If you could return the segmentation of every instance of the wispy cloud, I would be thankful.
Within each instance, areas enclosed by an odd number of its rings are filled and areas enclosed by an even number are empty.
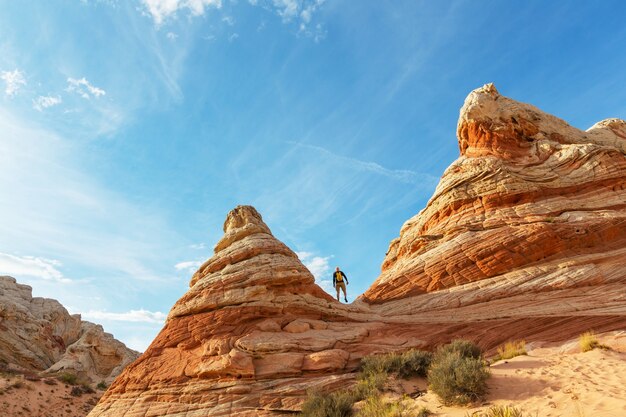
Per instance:
[[[0,273],[4,275],[17,276],[25,276],[38,278],[46,280],[51,280],[63,283],[71,283],[70,279],[66,278],[58,268],[62,266],[61,262],[56,260],[30,256],[17,256],[0,252]]]
[[[304,251],[300,251],[295,253],[301,261],[313,275],[317,284],[327,292],[332,294],[332,281],[329,276],[330,267],[329,262],[333,255],[324,257],[315,255],[311,252]]]
[[[39,96],[35,99],[33,99],[33,108],[39,111],[43,111],[44,109],[58,105],[62,103],[62,98],[59,96]]]
[[[100,88],[94,86],[84,77],[80,79],[75,79],[70,77],[67,80],[68,85],[66,90],[69,92],[74,92],[78,94],[85,99],[89,99],[93,97],[97,98],[106,94],[106,91]]]
[[[175,40],[179,37],[178,36],[176,33],[172,32],[167,32],[166,37],[171,40]]]
[[[163,24],[166,19],[175,15],[180,10],[187,9],[193,16],[199,16],[204,14],[206,8],[216,8],[218,9],[222,7],[222,0],[141,0],[147,12],[152,18],[157,26]]]
[[[185,270],[191,273],[193,273],[202,265],[203,261],[185,261],[177,263],[175,266],[174,264],[175,269],[181,271],[181,270]]]
[[[5,85],[5,94],[9,97],[15,96],[21,87],[26,85],[27,83],[23,72],[18,69],[11,71],[2,71],[0,74],[0,79],[4,81]]]
[[[207,244],[203,242],[196,244],[192,244],[188,246],[192,249],[194,249],[199,250],[207,248]]]
[[[233,33],[235,34],[230,35],[228,39],[229,39],[229,42],[232,42],[239,38],[239,34],[237,33]]]
[[[314,15],[325,2],[325,0],[272,0],[272,5],[275,11],[282,19],[286,23],[294,21],[299,21],[299,32],[313,38],[317,42],[325,37],[326,32],[321,23],[317,23],[313,28],[309,28]]]
[[[131,310],[127,312],[117,313],[105,311],[92,310],[82,313],[80,313],[83,319],[98,321],[112,321],[133,322],[137,322],[161,324],[165,322],[168,314],[158,311],[154,312],[142,309],[138,310]]]
[[[298,142],[287,141],[287,143],[295,145],[298,147],[313,150],[337,161],[341,166],[358,170],[372,173],[387,177],[400,182],[412,184],[418,184],[422,183],[426,180],[436,183],[438,179],[428,174],[424,174],[409,170],[397,170],[386,168],[375,162],[364,161],[353,158],[338,155],[322,147]]]
[[[43,129],[35,128],[27,122],[10,116],[0,110],[0,129],[2,136],[0,143],[0,219],[0,245],[10,245],[13,251],[44,253],[51,257],[101,271],[107,271],[107,275],[124,276],[143,281],[166,282],[174,277],[163,277],[154,266],[159,260],[157,247],[162,238],[155,238],[156,234],[176,242],[179,238],[157,215],[147,215],[145,209],[127,201],[125,197],[110,190],[98,181],[84,173],[76,161],[77,155],[68,148],[66,139]],[[157,231],[151,237],[146,237],[146,231]]]

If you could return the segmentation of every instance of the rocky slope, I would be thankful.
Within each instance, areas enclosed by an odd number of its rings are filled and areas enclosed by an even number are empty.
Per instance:
[[[460,158],[448,169],[427,208],[404,225],[400,238],[392,243],[380,277],[357,303],[341,305],[321,290],[293,252],[274,237],[254,208],[242,205],[227,215],[222,240],[216,245],[215,253],[192,278],[189,291],[173,306],[165,326],[146,352],[118,377],[89,416],[170,416],[275,415],[297,411],[308,389],[334,389],[351,383],[360,358],[369,353],[412,348],[431,348],[459,336],[473,340],[488,350],[507,340],[521,338],[540,344],[567,340],[590,328],[600,332],[626,328],[626,279],[624,218],[626,214],[626,133],[623,121],[605,121],[584,133],[535,108],[501,97],[491,84],[471,93],[462,109],[459,125]]]
[[[620,284],[624,279],[623,262],[626,246],[626,123],[616,119],[609,119],[596,124],[586,132],[578,130],[530,105],[503,98],[491,84],[472,92],[465,101],[458,124],[458,134],[461,157],[447,169],[426,208],[403,225],[399,238],[392,242],[384,261],[382,274],[364,295],[365,301],[377,303],[427,292],[438,291],[480,281],[481,292],[489,298],[515,296],[523,285],[524,295],[586,286]]]
[[[104,332],[101,326],[81,320],[80,315],[70,315],[64,307],[56,300],[37,297],[32,298],[32,288],[26,285],[18,284],[14,278],[0,275],[0,361],[14,369],[29,372],[44,371],[48,373],[67,372],[74,374],[82,381],[97,383],[102,381],[109,383],[120,373],[125,366],[137,358],[138,353],[129,349],[110,334]]]

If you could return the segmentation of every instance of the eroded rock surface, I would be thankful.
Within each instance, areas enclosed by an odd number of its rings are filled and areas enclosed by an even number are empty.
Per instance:
[[[451,289],[459,294],[459,286],[480,281],[482,285],[466,287],[481,300],[557,290],[624,282],[624,257],[626,246],[626,123],[617,119],[609,119],[598,123],[585,132],[571,127],[565,122],[530,105],[516,102],[499,94],[493,85],[489,84],[472,92],[467,98],[460,114],[458,133],[461,156],[447,169],[426,208],[403,225],[399,237],[391,243],[379,278],[362,297],[367,301],[377,303],[423,293]]]
[[[82,321],[80,315],[70,315],[64,307],[56,300],[32,296],[32,288],[18,283],[12,277],[0,276],[0,361],[25,371],[68,372],[76,375],[83,381],[111,383],[127,364],[138,358],[139,353],[128,348],[110,334],[104,332],[102,327],[93,323]]]
[[[403,226],[400,237],[392,243],[379,278],[361,299],[350,305],[340,304],[314,284],[314,279],[291,250],[275,238],[254,208],[242,205],[229,213],[214,254],[192,278],[189,291],[173,306],[164,328],[146,352],[122,373],[89,416],[93,417],[202,416],[251,416],[278,415],[299,410],[308,390],[332,390],[351,384],[361,356],[372,353],[417,348],[429,349],[458,337],[472,339],[488,350],[508,340],[522,338],[538,344],[568,340],[591,328],[599,332],[626,328],[625,204],[625,124],[618,120],[603,121],[584,133],[533,107],[502,97],[490,84],[471,93],[460,113],[459,140],[462,155],[447,171],[427,207]]]

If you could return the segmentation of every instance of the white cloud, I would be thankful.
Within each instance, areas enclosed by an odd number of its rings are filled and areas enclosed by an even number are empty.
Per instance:
[[[197,16],[203,15],[205,11],[205,8],[212,7],[219,9],[222,5],[221,0],[141,0],[147,10],[148,14],[152,17],[156,25],[159,26],[169,17],[175,15],[177,11],[184,9],[188,9],[192,15]]]
[[[97,98],[106,94],[106,91],[100,88],[94,86],[84,77],[80,79],[75,79],[71,77],[67,79],[68,84],[67,91],[74,92],[78,94],[85,99],[89,99],[93,97]]]
[[[16,69],[13,71],[3,71],[0,73],[0,77],[5,83],[5,93],[7,96],[12,97],[16,95],[21,86],[27,85],[23,72],[20,71],[20,70]]]
[[[203,261],[185,261],[177,263],[174,267],[178,271],[185,270],[191,273],[193,273],[202,265]]]
[[[295,253],[301,261],[313,275],[317,284],[327,292],[332,294],[332,279],[330,276],[330,267],[329,262],[333,255],[325,257],[315,256],[312,252],[300,251]]]
[[[63,102],[60,96],[40,96],[33,100],[33,108],[39,111],[43,111],[44,109],[58,105]]]
[[[109,189],[106,184],[90,176],[76,161],[81,155],[68,145],[68,140],[46,130],[32,126],[30,122],[16,118],[0,109],[0,167],[0,247],[11,248],[12,253],[45,253],[48,258],[62,259],[75,268],[84,268],[90,272],[80,272],[81,276],[100,274],[111,277],[128,277],[135,281],[146,281],[164,283],[176,282],[176,277],[161,274],[172,261],[163,261],[161,241],[172,241],[183,247],[182,239],[158,213],[150,213],[145,208],[127,200],[125,196]]]
[[[239,38],[239,37],[238,33],[233,33],[235,34],[230,35],[228,39],[229,39],[229,42],[233,42],[235,40]]]
[[[321,34],[325,32],[321,24],[317,24],[313,30],[308,27],[312,20],[314,15],[325,2],[325,0],[272,0],[272,5],[276,13],[282,18],[283,22],[299,21],[299,31],[307,36],[314,38],[317,41],[323,38]]]
[[[200,250],[201,249],[205,249],[207,246],[207,244],[203,242],[201,243],[188,245],[192,249]]]
[[[285,21],[289,21],[298,14],[299,6],[297,0],[273,0],[273,4],[279,16],[281,16]]]
[[[23,276],[34,277],[46,280],[51,280],[63,283],[68,283],[72,281],[64,277],[62,272],[57,269],[63,264],[56,260],[30,256],[16,256],[4,253],[0,253],[0,274],[21,277]]]
[[[143,309],[138,310],[131,310],[127,312],[116,313],[105,311],[90,310],[90,311],[84,313],[80,313],[83,319],[98,321],[112,321],[135,322],[153,323],[160,324],[164,323],[167,316],[167,314],[162,312],[153,312]]]
[[[221,20],[230,26],[233,26],[235,22],[235,19],[231,16],[224,16]]]
[[[167,38],[171,40],[174,40],[178,38],[178,35],[176,33],[172,32],[168,32],[166,35]]]
[[[322,147],[296,142],[288,141],[287,143],[319,152],[337,161],[344,167],[374,173],[380,175],[405,183],[415,184],[432,183],[436,184],[439,179],[427,174],[423,174],[409,170],[395,170],[386,168],[374,162],[363,161],[353,158],[346,157],[335,154]]]

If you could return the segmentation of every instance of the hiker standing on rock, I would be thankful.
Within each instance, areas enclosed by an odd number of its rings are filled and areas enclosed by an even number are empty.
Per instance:
[[[341,300],[340,299],[340,289],[343,290],[344,298],[345,302],[348,303],[346,289],[346,284],[349,284],[348,280],[345,274],[341,271],[339,267],[336,267],[336,271],[333,274],[333,284],[336,289],[337,293],[337,301]]]

